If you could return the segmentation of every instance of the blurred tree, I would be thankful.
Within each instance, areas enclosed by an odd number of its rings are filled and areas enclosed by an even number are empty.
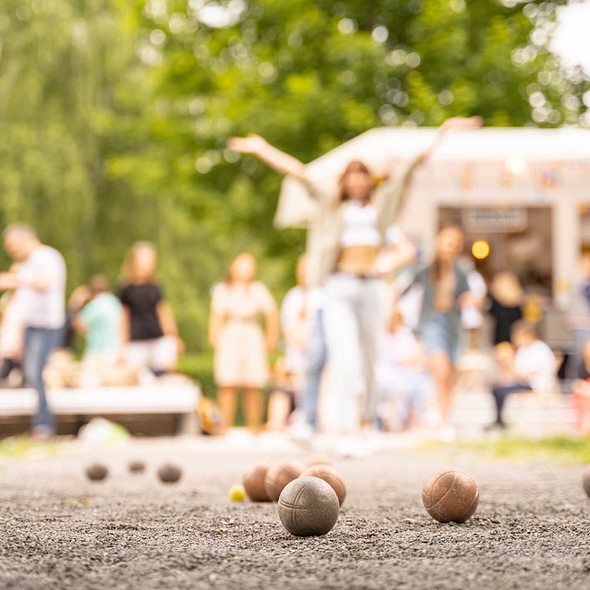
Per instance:
[[[576,122],[583,109],[581,98],[589,83],[579,72],[564,72],[546,49],[557,3],[475,0],[347,0],[234,0],[210,2],[203,0],[154,0],[136,3],[138,54],[150,71],[149,94],[139,115],[145,123],[133,130],[140,147],[109,158],[110,177],[124,180],[147,199],[159,195],[159,245],[166,258],[165,272],[174,299],[179,302],[184,326],[197,328],[191,342],[202,347],[210,285],[219,278],[231,256],[246,248],[262,259],[260,277],[280,296],[291,283],[295,259],[305,247],[302,231],[273,232],[272,220],[280,178],[249,157],[241,160],[224,148],[228,135],[255,132],[307,162],[355,135],[379,125],[438,125],[448,116],[482,114],[488,125],[556,125]]]
[[[375,125],[437,125],[449,116],[482,114],[488,125],[556,125],[576,123],[584,111],[582,96],[589,84],[579,71],[564,72],[546,48],[558,2],[468,0],[172,0],[3,0],[0,12],[0,221],[26,220],[38,227],[42,238],[63,251],[69,264],[71,286],[86,280],[90,272],[103,271],[115,278],[125,250],[134,239],[152,239],[161,251],[160,276],[179,318],[181,331],[193,351],[204,350],[209,291],[234,253],[249,249],[260,259],[260,276],[279,298],[292,283],[295,259],[304,249],[303,231],[273,231],[271,224],[281,179],[251,158],[239,159],[224,147],[229,135],[256,132],[306,162]]]

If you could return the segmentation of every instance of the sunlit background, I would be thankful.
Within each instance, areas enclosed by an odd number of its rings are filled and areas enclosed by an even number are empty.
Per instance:
[[[4,0],[0,7],[0,217],[3,226],[18,219],[32,223],[45,241],[63,251],[69,266],[69,291],[96,272],[104,272],[116,283],[126,248],[137,239],[153,239],[161,254],[160,277],[189,349],[182,366],[211,389],[211,354],[205,339],[210,290],[234,254],[246,249],[258,256],[261,278],[279,300],[293,283],[295,261],[306,245],[303,230],[274,231],[272,221],[281,179],[251,157],[242,158],[225,148],[228,136],[255,132],[307,162],[376,126],[411,128],[436,126],[452,115],[482,115],[487,127],[590,127],[588,80],[590,3],[543,2],[439,0],[289,0],[187,0]],[[503,159],[493,178],[501,187],[525,185],[545,195],[568,184],[558,165],[515,155]],[[474,231],[467,246],[478,259],[493,266],[505,247]],[[481,169],[457,163],[453,170],[456,195],[479,191]],[[569,278],[551,268],[539,279],[551,297],[567,287]],[[556,238],[543,230],[512,252],[524,259],[539,240]],[[551,213],[519,207],[527,219],[552,227]],[[434,208],[439,220],[456,217],[457,211]],[[558,259],[567,255],[559,243],[553,247]],[[428,253],[429,236],[421,246]],[[580,163],[574,174],[584,174]]]

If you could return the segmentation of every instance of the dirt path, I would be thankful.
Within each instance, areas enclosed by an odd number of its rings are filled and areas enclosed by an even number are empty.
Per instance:
[[[255,460],[306,459],[306,455],[294,453],[230,453],[208,446],[166,441],[151,441],[113,450],[0,463],[0,589],[187,589],[209,588],[344,589],[410,588],[429,589],[561,588],[569,590],[590,588],[590,502],[581,491],[579,467],[485,461],[474,455],[433,454],[415,450],[384,451],[368,459],[337,462],[350,491],[334,531],[322,538],[294,538],[282,529],[273,505],[230,504],[225,492],[239,480],[244,467]],[[472,475],[480,485],[481,504],[474,518],[464,525],[439,525],[421,508],[421,486],[430,473],[441,467],[456,467]],[[185,477],[178,486],[164,487],[155,480],[155,468],[169,458],[184,466]],[[91,484],[83,478],[83,466],[97,457],[111,466],[111,477],[104,484]],[[129,459],[140,457],[149,463],[149,471],[140,476],[129,476],[125,470]]]

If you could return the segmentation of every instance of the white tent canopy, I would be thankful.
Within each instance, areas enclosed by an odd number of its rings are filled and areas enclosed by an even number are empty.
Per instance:
[[[492,167],[502,165],[518,173],[529,164],[586,163],[590,162],[590,130],[570,127],[557,129],[521,128],[487,128],[449,132],[433,153],[431,161],[438,171],[438,177],[446,176],[445,182],[439,184],[441,192],[446,181],[448,191],[457,192],[456,187],[449,185],[449,170],[444,169],[444,164],[480,164],[489,171],[480,174],[489,174]],[[436,128],[396,128],[384,127],[371,130],[347,142],[308,164],[308,174],[311,179],[337,190],[337,181],[350,160],[362,160],[376,174],[395,172],[396,164],[417,154],[429,146],[438,132]],[[292,179],[288,178],[283,182],[276,221],[278,226],[303,225],[306,217],[313,213],[314,208],[303,186]],[[491,178],[480,182],[480,193],[487,198],[496,190]],[[521,186],[515,184],[514,189],[521,193],[533,190],[530,181],[523,182]],[[503,194],[507,196],[509,191],[503,190]]]
[[[531,161],[590,160],[590,130],[579,128],[542,129],[541,128],[487,128],[449,132],[433,155],[433,160],[454,160],[469,161],[504,160],[513,157],[519,157]],[[382,161],[406,158],[426,148],[433,140],[438,131],[436,128],[392,128],[384,127],[371,130],[347,142],[323,156],[310,163],[310,172],[321,168],[326,171],[354,159],[360,159],[369,164],[373,162],[378,167]]]

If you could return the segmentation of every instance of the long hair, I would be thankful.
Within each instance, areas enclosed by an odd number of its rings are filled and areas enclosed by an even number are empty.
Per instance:
[[[438,251],[437,251],[432,265],[431,276],[433,283],[437,284],[442,279],[443,271],[443,261],[440,259]],[[459,236],[463,244],[464,238],[464,233],[462,229],[457,226],[450,225],[442,228],[437,235],[437,239],[444,233],[454,233]],[[462,252],[458,251],[457,256]]]
[[[121,271],[121,276],[124,283],[127,284],[133,283],[135,278],[135,254],[140,250],[144,248],[150,249],[156,256],[157,250],[154,244],[148,241],[141,241],[133,244],[126,253]],[[155,281],[155,273],[150,279]]]
[[[345,187],[345,180],[348,175],[353,172],[359,172],[365,174],[371,178],[373,185],[369,195],[369,197],[376,186],[376,183],[368,167],[360,160],[353,160],[347,165],[338,182],[339,191],[337,205],[350,199],[350,197],[347,193]]]

